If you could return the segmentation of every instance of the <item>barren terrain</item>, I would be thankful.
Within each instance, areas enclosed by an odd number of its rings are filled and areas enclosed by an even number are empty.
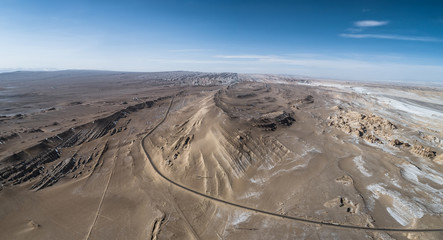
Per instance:
[[[156,73],[139,73],[87,71],[0,73],[0,239],[443,239],[443,91],[441,87],[329,81],[276,75],[250,75],[231,73],[166,72]]]

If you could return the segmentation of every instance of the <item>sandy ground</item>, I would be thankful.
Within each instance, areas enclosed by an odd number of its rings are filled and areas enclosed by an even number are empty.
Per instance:
[[[137,73],[86,71],[63,71],[59,72],[23,72],[0,74],[0,175],[2,183],[0,193],[0,239],[320,239],[443,239],[443,134],[443,91],[439,88],[325,81],[273,75],[250,75],[180,72],[156,73]]]

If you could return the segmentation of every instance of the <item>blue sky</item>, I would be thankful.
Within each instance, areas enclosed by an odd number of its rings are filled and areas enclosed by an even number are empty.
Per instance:
[[[158,71],[179,70],[202,71],[224,71],[254,73],[277,73],[350,80],[393,81],[443,81],[443,1],[240,1],[217,1],[213,0],[199,1],[173,1],[169,0],[147,1],[100,1],[0,0],[0,69],[92,69],[138,71]]]

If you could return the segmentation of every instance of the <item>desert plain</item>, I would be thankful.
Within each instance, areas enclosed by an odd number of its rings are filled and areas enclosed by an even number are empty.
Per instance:
[[[143,73],[71,70],[48,72],[16,72],[0,74],[0,239],[443,239],[443,89],[442,85],[337,81],[282,75],[222,73],[179,72]]]

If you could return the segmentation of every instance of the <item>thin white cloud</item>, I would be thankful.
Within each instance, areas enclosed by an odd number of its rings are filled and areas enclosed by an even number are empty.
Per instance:
[[[341,37],[348,38],[357,38],[361,39],[366,38],[382,39],[399,40],[410,41],[431,42],[442,42],[442,39],[435,38],[431,37],[409,36],[395,35],[381,34],[340,34]]]
[[[242,62],[252,64],[262,63],[267,64],[279,64],[296,66],[307,67],[307,68],[316,67],[333,68],[338,69],[347,68],[350,66],[354,67],[359,67],[366,66],[367,62],[355,60],[339,58],[330,58],[323,56],[315,55],[311,54],[311,56],[297,56],[289,57],[273,55],[223,55],[213,56],[216,58],[225,58],[239,60],[237,61],[232,61],[232,63],[237,63]]]
[[[216,55],[218,56],[213,56],[217,58],[232,59],[267,59],[272,58],[271,56],[263,55]]]
[[[439,82],[441,74],[443,74],[443,66],[437,65],[425,65],[406,63],[402,62],[404,57],[395,58],[382,56],[376,57],[362,56],[356,59],[347,57],[344,58],[323,56],[303,57],[268,55],[222,55],[220,56],[213,56],[219,58],[229,58],[226,63],[231,68],[223,71],[231,71],[246,72],[246,68],[248,72],[265,73],[272,73],[295,74],[314,77],[342,79],[347,80],[389,81],[413,81],[417,82],[424,81],[432,81]],[[426,71],[426,75],[422,74]]]
[[[363,20],[365,21],[360,21],[354,22],[354,25],[358,27],[374,27],[386,25],[390,22],[388,21],[384,21],[368,20]]]
[[[170,49],[172,50],[168,50],[168,52],[203,52],[212,51],[212,49]]]
[[[364,29],[362,28],[349,28],[346,30],[352,33],[356,33],[363,32]]]

